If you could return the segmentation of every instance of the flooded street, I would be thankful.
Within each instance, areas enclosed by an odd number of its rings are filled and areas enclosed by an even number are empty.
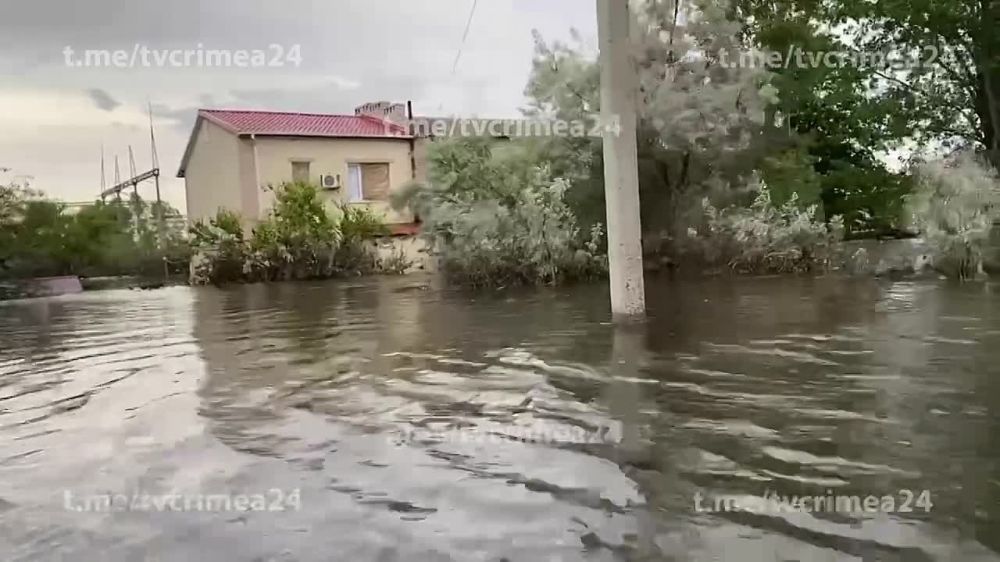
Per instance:
[[[436,288],[430,279],[407,277],[208,289],[180,287],[148,292],[111,291],[0,304],[0,555],[5,560],[324,561],[510,560],[971,561],[1000,559],[1000,286],[787,278],[648,282],[649,322],[626,330],[611,327],[606,286],[473,294]],[[713,499],[771,496],[893,496],[896,507],[861,513],[720,509]],[[137,495],[265,495],[267,509],[152,508],[131,503]],[[131,504],[98,509],[88,497],[123,494]]]

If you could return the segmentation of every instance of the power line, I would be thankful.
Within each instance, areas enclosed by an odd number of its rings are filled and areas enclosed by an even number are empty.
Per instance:
[[[452,74],[455,73],[467,38],[470,30],[472,21],[478,4],[478,0],[473,0],[472,8],[471,8],[459,48],[453,63]]]

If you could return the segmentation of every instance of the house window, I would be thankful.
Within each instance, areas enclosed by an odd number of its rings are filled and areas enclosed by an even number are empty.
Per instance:
[[[351,202],[363,201],[362,176],[361,166],[358,164],[349,164],[348,169],[348,185],[347,200]]]
[[[389,163],[350,163],[348,167],[348,190],[347,197],[349,202],[370,201],[383,201],[388,199],[389,189]]]
[[[310,163],[307,161],[294,161],[291,163],[292,169],[292,178],[293,182],[298,182],[307,183],[310,179]]]

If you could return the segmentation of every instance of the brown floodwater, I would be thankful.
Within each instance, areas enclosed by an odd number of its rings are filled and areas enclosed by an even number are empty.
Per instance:
[[[806,278],[713,279],[696,282],[648,279],[649,321],[627,329],[611,326],[605,286],[471,293],[439,288],[432,279],[405,277],[331,282],[104,292],[0,304],[0,560],[321,561],[511,560],[971,561],[1000,559],[1000,285]]]

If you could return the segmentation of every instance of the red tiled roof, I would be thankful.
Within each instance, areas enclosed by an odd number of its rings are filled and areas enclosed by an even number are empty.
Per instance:
[[[203,120],[208,120],[235,135],[289,136],[323,137],[328,138],[388,138],[411,139],[406,127],[373,116],[363,115],[314,114],[304,113],[242,110],[200,109],[181,162],[177,177],[184,177],[200,126]]]
[[[405,127],[371,116],[296,113],[284,112],[236,110],[215,110],[201,109],[198,114],[235,134],[248,134],[282,136],[304,136],[361,138],[366,137],[407,137],[407,131]]]

